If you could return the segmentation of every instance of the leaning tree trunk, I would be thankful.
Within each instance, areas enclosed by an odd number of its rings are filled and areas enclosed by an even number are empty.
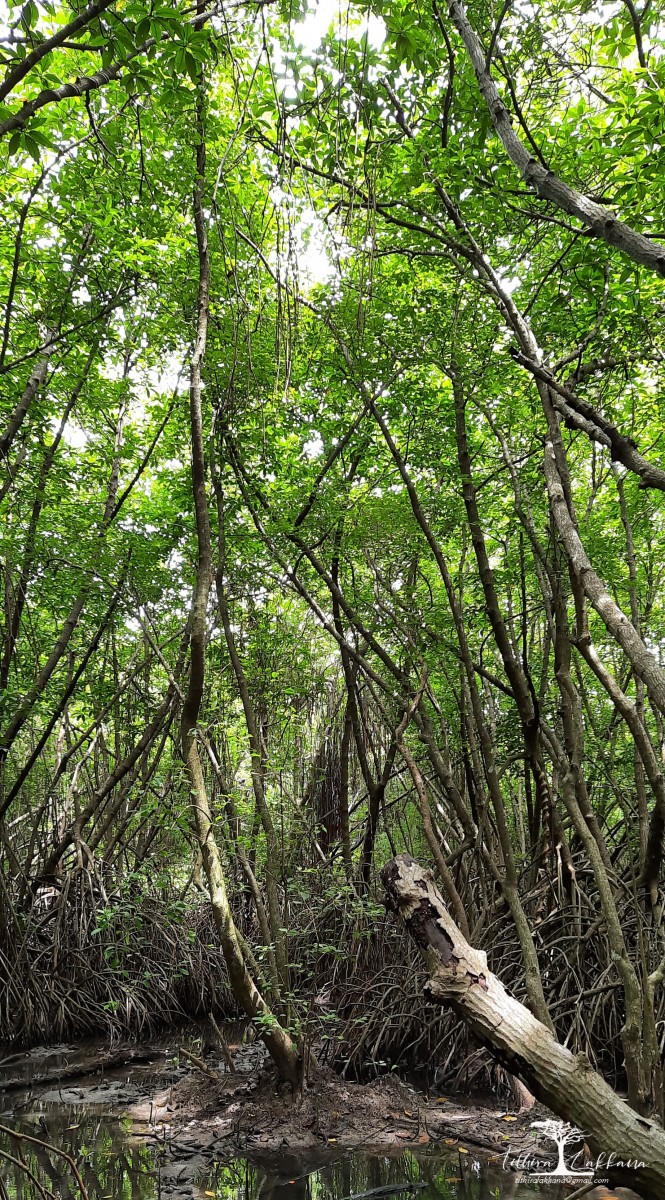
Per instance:
[[[594,1155],[603,1155],[615,1164],[608,1171],[614,1184],[624,1183],[638,1190],[648,1200],[661,1200],[665,1195],[665,1132],[657,1124],[636,1114],[594,1070],[584,1054],[575,1055],[561,1045],[534,1015],[506,991],[499,979],[488,970],[486,954],[470,946],[451,918],[429,872],[422,869],[407,853],[390,860],[381,873],[389,906],[399,913],[415,941],[425,953],[430,976],[424,990],[433,1001],[451,1007],[502,1065],[520,1078],[542,1103],[582,1131]],[[636,1164],[620,1170],[619,1163]]]

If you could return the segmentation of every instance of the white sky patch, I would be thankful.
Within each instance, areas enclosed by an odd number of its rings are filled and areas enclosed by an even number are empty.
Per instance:
[[[70,420],[66,425],[63,431],[62,438],[66,445],[73,449],[80,450],[87,446],[89,438],[83,429],[75,422]],[[54,434],[57,434],[60,424],[60,420],[54,417],[51,421],[51,428]]]
[[[500,276],[501,287],[510,295],[520,286],[522,281],[519,276],[506,277]]]
[[[274,246],[267,255],[269,263],[285,286],[296,286],[305,293],[310,288],[330,281],[336,273],[335,261],[343,252],[343,247],[336,245],[331,232],[311,207],[297,204],[293,196],[277,184],[270,189],[270,196],[277,209],[281,210],[290,227],[290,247],[278,257]],[[293,254],[295,258],[297,281],[293,277]]]
[[[360,17],[357,11],[338,0],[318,0],[315,6],[310,10],[305,18],[294,27],[293,35],[295,44],[307,54],[314,53],[332,25],[346,29],[348,12],[350,17],[350,32],[359,36],[366,32],[369,43],[374,49],[380,49],[385,39],[385,25],[381,17],[371,13]]]
[[[386,28],[383,19],[376,14],[370,13],[367,18],[366,22],[366,26],[369,44],[373,49],[378,50],[382,48],[386,35]]]
[[[322,221],[312,212],[299,221],[294,230],[297,247],[298,264],[303,283],[312,286],[326,282],[335,271],[327,231]]]
[[[187,387],[187,371],[183,367],[183,361],[182,357],[174,353],[165,356],[158,367],[151,367],[143,372],[144,379],[158,391],[173,392],[178,385],[179,391]]]
[[[318,457],[322,454],[324,449],[322,436],[315,430],[303,447],[303,453],[310,459]]]
[[[315,7],[309,11],[305,19],[294,27],[294,40],[307,54],[315,51],[328,31],[332,22],[339,18],[340,10],[339,0],[319,0]]]
[[[606,3],[595,8],[592,5],[584,14],[585,18],[588,23],[599,24],[604,24],[622,12],[623,6],[622,0],[614,0],[614,3]]]

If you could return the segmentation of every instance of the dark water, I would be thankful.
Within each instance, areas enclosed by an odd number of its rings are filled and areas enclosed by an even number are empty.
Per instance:
[[[17,1127],[67,1151],[77,1163],[89,1200],[183,1200],[187,1197],[214,1197],[218,1200],[338,1200],[376,1188],[413,1182],[426,1183],[412,1195],[421,1200],[488,1200],[500,1197],[513,1197],[517,1200],[560,1200],[566,1193],[558,1188],[531,1187],[517,1182],[517,1177],[502,1170],[498,1164],[481,1163],[470,1147],[467,1154],[452,1150],[447,1157],[404,1154],[394,1157],[352,1154],[315,1161],[285,1153],[207,1162],[194,1151],[191,1158],[183,1157],[181,1149],[175,1159],[169,1149],[133,1136],[130,1121],[76,1113],[67,1124],[62,1115],[42,1114],[40,1120],[22,1120]],[[21,1151],[36,1180],[60,1200],[80,1200],[81,1194],[67,1162],[24,1140]],[[10,1200],[41,1200],[40,1188],[18,1167],[6,1162],[0,1163],[0,1173]],[[6,1136],[0,1140],[0,1148],[16,1154],[16,1144]],[[409,1193],[399,1193],[394,1200],[409,1200]]]
[[[82,1193],[69,1163],[44,1147],[24,1138],[20,1142],[0,1130],[0,1200],[80,1200],[83,1194],[89,1200],[204,1200],[205,1196],[222,1200],[344,1200],[375,1189],[415,1183],[425,1185],[411,1192],[396,1192],[394,1200],[494,1200],[505,1196],[520,1200],[562,1200],[570,1189],[518,1183],[518,1177],[478,1154],[471,1146],[437,1147],[436,1153],[403,1153],[397,1156],[339,1153],[330,1145],[315,1158],[298,1156],[287,1152],[221,1158],[218,1146],[207,1150],[194,1137],[187,1143],[187,1130],[181,1131],[177,1149],[138,1132],[135,1125],[110,1111],[125,1091],[130,1101],[132,1088],[144,1091],[158,1065],[142,1062],[108,1073],[98,1082],[69,1080],[53,1088],[33,1087],[33,1081],[60,1064],[71,1067],[72,1051],[37,1053],[6,1065],[0,1062],[0,1094],[4,1079],[25,1080],[25,1090],[0,1095],[0,1124],[67,1152],[78,1166],[84,1188]],[[178,1075],[177,1059],[163,1059],[157,1071],[161,1082]],[[9,1162],[2,1154],[24,1159],[23,1164]],[[376,1197],[367,1200],[393,1200],[393,1196]],[[86,1056],[77,1050],[83,1064]]]

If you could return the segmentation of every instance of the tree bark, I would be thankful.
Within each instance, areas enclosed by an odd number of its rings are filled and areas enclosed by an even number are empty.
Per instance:
[[[657,658],[644,642],[629,619],[614,600],[603,581],[593,567],[582,541],[567,502],[556,460],[554,443],[551,436],[545,447],[544,464],[545,477],[551,510],[572,571],[582,587],[587,598],[603,621],[607,629],[624,651],[638,678],[642,680],[655,706],[665,715],[665,673]]]
[[[190,366],[190,428],[192,448],[192,485],[196,522],[198,561],[190,614],[191,642],[189,679],[181,716],[181,748],[190,783],[192,817],[200,848],[209,890],[214,921],[217,928],[233,994],[247,1015],[258,1020],[260,1034],[282,1078],[296,1085],[300,1079],[300,1061],[295,1044],[269,1008],[251,977],[230,906],[221,854],[218,846],[199,749],[198,720],[204,693],[207,606],[213,579],[211,536],[207,496],[202,407],[202,370],[207,340],[210,272],[207,229],[203,203],[206,160],[204,121],[204,84],[202,74],[198,84],[196,166],[193,205],[199,264],[199,277],[196,336]]]
[[[266,851],[266,863],[265,880],[270,926],[270,941],[274,946],[274,959],[276,966],[276,974],[273,981],[276,1003],[282,1007],[282,992],[287,995],[289,987],[288,950],[284,927],[284,915],[281,910],[279,894],[279,854],[276,834],[266,794],[266,754],[249,687],[234,635],[224,581],[223,546],[220,546],[220,564],[215,576],[218,606],[229,656],[236,679],[244,713],[250,748],[251,776],[256,806],[265,837]],[[220,508],[220,526],[222,498],[220,494],[218,501]]]
[[[567,184],[535,158],[514,131],[510,117],[488,68],[485,52],[460,0],[450,0],[449,15],[464,44],[494,129],[501,141],[508,156],[521,173],[526,183],[541,199],[546,200],[580,221],[594,235],[620,250],[636,262],[661,276],[665,276],[665,248],[662,243],[648,238],[617,218],[612,212]]]
[[[54,34],[40,42],[18,65],[8,72],[0,87],[0,101],[4,100],[7,95],[16,87],[43,58],[94,21],[102,13],[111,6],[114,0],[94,0],[96,1],[65,25],[60,27]]]
[[[0,437],[0,457],[5,460],[33,401],[45,381],[51,357],[55,348],[54,335],[48,330],[46,338],[40,350],[40,356],[28,379],[20,399],[12,413],[5,429]]]
[[[582,1131],[593,1155],[613,1156],[613,1164],[608,1171],[614,1185],[624,1183],[638,1190],[648,1200],[661,1200],[665,1192],[665,1132],[652,1121],[642,1117],[629,1107],[591,1067],[585,1054],[574,1055],[560,1043],[534,1015],[506,991],[499,979],[488,969],[486,954],[469,945],[451,918],[429,874],[408,855],[403,853],[389,862],[381,873],[389,904],[403,919],[409,932],[425,954],[430,977],[425,986],[426,994],[435,1002],[452,1008],[465,1022],[472,1034],[486,1046],[504,1067],[523,1081],[539,1100]]]

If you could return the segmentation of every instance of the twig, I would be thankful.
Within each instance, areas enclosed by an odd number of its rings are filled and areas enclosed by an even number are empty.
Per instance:
[[[223,1082],[221,1077],[215,1072],[211,1070],[203,1060],[199,1058],[183,1047],[179,1047],[179,1053],[187,1059],[204,1074],[218,1083]]]
[[[228,1070],[232,1073],[235,1069],[235,1063],[225,1038],[212,1012],[209,1015],[209,1019],[218,1040],[219,1047],[226,1063]]]
[[[567,1200],[578,1200],[590,1192],[597,1186],[593,1180],[587,1182],[565,1199]]]

